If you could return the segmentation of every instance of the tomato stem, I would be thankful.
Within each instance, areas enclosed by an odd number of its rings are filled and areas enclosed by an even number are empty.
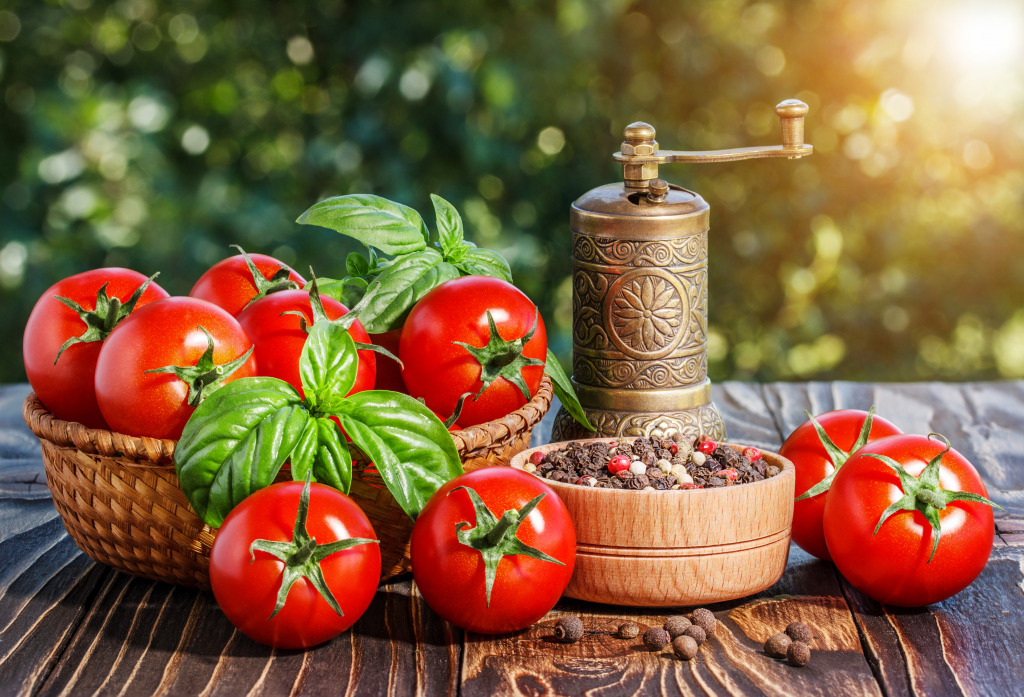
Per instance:
[[[868,440],[873,423],[875,408],[873,404],[869,410],[856,440],[849,451],[844,451],[835,444],[821,425],[808,411],[804,411],[813,425],[821,443],[832,462],[834,467],[833,471],[827,475],[820,481],[795,499],[795,501],[801,501],[821,494],[828,490],[840,468],[853,452],[864,446]]]
[[[146,370],[145,373],[171,373],[189,385],[187,404],[191,407],[196,407],[205,398],[224,385],[227,378],[244,365],[254,351],[254,344],[242,355],[224,364],[216,364],[213,357],[215,348],[213,337],[202,325],[196,325],[206,336],[209,346],[193,366],[182,366],[172,365]]]
[[[229,245],[240,252],[252,276],[252,282],[258,293],[244,306],[247,307],[268,294],[285,290],[300,289],[300,284],[290,279],[290,271],[282,265],[268,278],[261,273],[241,246],[234,244]]]
[[[524,347],[532,338],[537,328],[539,313],[535,309],[535,320],[530,330],[519,339],[507,341],[500,336],[492,314],[489,309],[486,313],[489,327],[489,336],[487,344],[482,347],[475,347],[465,342],[459,341],[450,342],[466,349],[481,366],[480,378],[482,385],[474,397],[478,397],[497,379],[501,376],[518,387],[527,401],[532,398],[521,372],[526,366],[544,365],[544,361],[523,356]]]

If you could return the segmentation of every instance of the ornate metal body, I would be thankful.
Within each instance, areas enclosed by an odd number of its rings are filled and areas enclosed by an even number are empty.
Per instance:
[[[555,418],[553,441],[595,436],[670,435],[679,431],[692,438],[703,435],[722,441],[726,435],[722,417],[711,400],[711,384],[707,376],[707,283],[709,206],[699,194],[658,179],[658,164],[673,162],[717,162],[763,157],[798,158],[812,153],[812,146],[803,144],[803,119],[808,106],[790,99],[775,108],[782,121],[783,145],[702,152],[659,151],[653,126],[639,122],[626,127],[621,148],[612,158],[623,164],[624,183],[601,186],[586,193],[572,204],[570,217],[573,257],[573,384],[596,434],[582,429],[563,408]]]

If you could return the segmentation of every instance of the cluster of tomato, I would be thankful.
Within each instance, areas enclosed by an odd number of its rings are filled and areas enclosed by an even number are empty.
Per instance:
[[[300,357],[309,327],[323,317],[334,321],[349,312],[343,304],[326,296],[311,297],[305,279],[272,256],[242,254],[220,261],[200,277],[187,297],[171,297],[153,279],[124,268],[97,269],[63,279],[45,292],[29,316],[23,343],[26,370],[36,395],[58,418],[134,435],[176,439],[201,398],[230,380],[257,375],[279,378],[301,391]],[[350,627],[368,608],[380,579],[381,557],[370,520],[348,496],[322,483],[282,482],[257,491],[234,508],[221,526],[211,553],[210,574],[215,597],[229,619],[246,635],[275,647],[300,648],[319,644]],[[504,467],[483,469],[452,479],[435,494],[415,521],[411,551],[417,585],[430,606],[458,626],[486,633],[513,631],[535,622],[555,604],[573,573],[576,537],[567,511],[558,496],[535,477]],[[532,302],[511,284],[497,278],[470,276],[450,280],[429,292],[413,309],[399,333],[370,337],[357,320],[348,329],[359,348],[359,367],[352,393],[386,386],[420,397],[439,415],[455,415],[464,426],[498,418],[522,406],[540,387],[546,355],[545,327]],[[392,362],[369,347],[391,339],[403,365],[393,364],[391,378],[377,379],[377,361]]]
[[[976,469],[941,436],[906,434],[888,420],[860,410],[846,409],[825,413],[802,424],[784,441],[779,453],[795,464],[797,492],[791,538],[804,550],[821,559],[832,562],[853,586],[873,599],[892,605],[916,607],[944,600],[966,587],[982,572],[991,552],[994,536],[992,503]]]

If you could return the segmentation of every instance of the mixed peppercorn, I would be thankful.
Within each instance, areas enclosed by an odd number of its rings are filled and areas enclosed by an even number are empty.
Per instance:
[[[525,470],[554,481],[600,488],[644,490],[698,489],[721,487],[759,481],[779,473],[780,469],[766,461],[757,448],[749,447],[739,452],[729,446],[705,439],[692,442],[677,434],[671,438],[645,437],[608,442],[571,441],[563,448],[546,453],[534,452],[524,466]]]

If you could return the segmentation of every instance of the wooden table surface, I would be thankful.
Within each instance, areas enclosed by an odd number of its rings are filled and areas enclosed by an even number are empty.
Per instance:
[[[785,574],[777,584],[757,596],[711,606],[722,626],[691,663],[641,651],[637,643],[609,635],[624,618],[650,626],[663,623],[666,610],[643,611],[564,600],[537,625],[518,634],[493,638],[468,634],[445,623],[424,603],[408,576],[381,586],[369,610],[350,631],[311,651],[273,651],[235,632],[207,593],[127,576],[91,562],[68,537],[48,494],[38,442],[20,419],[26,385],[0,387],[0,695],[241,695],[245,694],[372,695],[705,695],[1024,695],[1024,381],[967,384],[727,383],[714,386],[714,399],[725,418],[731,440],[774,450],[809,412],[877,405],[879,412],[908,432],[942,433],[979,468],[993,498],[1006,512],[996,512],[997,539],[986,569],[971,587],[943,603],[912,610],[885,607],[865,597],[844,581],[832,565],[813,559],[793,545]],[[816,627],[818,638],[810,665],[799,669],[769,658],[760,650],[766,637],[797,618]],[[582,616],[588,634],[575,645],[554,643],[551,626],[566,612]],[[542,443],[550,432],[550,417],[534,436]]]

